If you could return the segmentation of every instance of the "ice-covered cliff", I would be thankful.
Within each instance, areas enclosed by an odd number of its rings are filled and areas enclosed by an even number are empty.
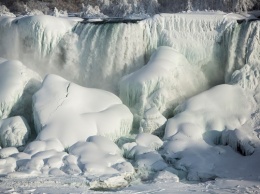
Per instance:
[[[170,46],[185,56],[192,65],[201,67],[210,80],[212,85],[224,82],[225,67],[228,61],[231,65],[233,60],[238,57],[240,59],[247,56],[248,52],[236,57],[232,55],[232,51],[238,47],[242,49],[244,41],[255,42],[251,37],[259,28],[258,22],[252,22],[240,25],[236,24],[236,19],[232,19],[223,13],[205,13],[201,14],[161,14],[137,23],[122,23],[100,24],[80,23],[80,19],[71,18],[69,19],[46,16],[32,16],[17,18],[0,17],[0,56],[9,59],[17,59],[43,75],[47,73],[54,73],[85,86],[106,89],[114,92],[118,92],[118,80],[123,76],[137,70],[147,63],[153,51],[160,46]],[[239,41],[241,36],[240,31],[246,31],[248,36],[243,37],[243,41]],[[233,69],[232,64],[228,69]]]

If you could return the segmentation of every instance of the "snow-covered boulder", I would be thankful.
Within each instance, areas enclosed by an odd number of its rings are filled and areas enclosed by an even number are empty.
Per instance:
[[[3,159],[8,157],[14,154],[16,154],[20,152],[16,149],[18,148],[13,147],[9,147],[7,148],[0,149],[0,159]]]
[[[33,107],[35,126],[39,140],[45,140],[55,138],[59,140],[63,144],[64,148],[68,147],[79,141],[85,141],[89,136],[98,135],[106,136],[113,140],[115,140],[120,137],[129,133],[132,127],[132,122],[133,118],[132,114],[126,106],[122,104],[121,100],[116,96],[109,92],[97,89],[89,88],[85,88],[75,84],[55,75],[47,75],[40,90],[33,96]]]
[[[0,119],[4,119],[8,117],[13,116],[19,115],[25,117],[30,125],[32,121],[32,95],[40,88],[41,80],[40,76],[36,73],[26,67],[20,62],[16,61],[1,59],[0,62]]]
[[[233,130],[240,127],[246,122],[250,115],[251,111],[251,106],[247,99],[246,95],[241,87],[237,86],[229,85],[219,85],[209,90],[191,98],[177,107],[174,111],[177,115],[171,119],[168,120],[165,131],[164,140],[178,133],[181,133],[191,138],[196,138],[199,132],[201,136],[205,132],[210,130],[223,131],[224,129],[228,129]]]
[[[64,149],[63,145],[61,143],[58,139],[48,139],[50,140],[40,141],[36,140],[27,145],[25,149],[24,148],[24,152],[28,154],[33,155],[35,154],[43,151],[54,150],[58,152],[63,151]]]
[[[3,147],[15,147],[22,146],[26,144],[28,139],[31,132],[30,128],[25,119],[25,118],[18,116],[14,116],[16,117],[11,117],[6,119],[0,120],[0,145]]]
[[[207,80],[201,70],[195,66],[191,65],[184,56],[172,48],[164,46],[165,47],[159,47],[150,59],[147,65],[137,71],[122,78],[120,82],[120,97],[125,104],[131,109],[135,117],[136,124],[139,125],[139,121],[143,118],[144,113],[148,110],[154,107],[166,116],[170,114],[170,110],[188,97],[205,90],[208,86]]]
[[[176,116],[168,120],[166,127],[164,138],[166,140],[163,148],[164,155],[167,160],[173,164],[175,168],[187,172],[187,180],[207,180],[226,176],[235,177],[242,173],[244,177],[253,172],[254,165],[247,172],[247,165],[244,161],[254,164],[259,156],[259,152],[245,159],[244,155],[249,155],[255,152],[251,137],[252,129],[247,123],[251,118],[251,114],[253,110],[252,105],[249,100],[251,93],[245,93],[241,87],[236,85],[220,85],[191,98],[177,107],[175,111]],[[223,172],[223,163],[229,169]],[[233,167],[235,161],[239,169]]]
[[[98,136],[91,136],[87,142],[78,142],[70,147],[68,151],[70,155],[75,156],[75,158],[67,159],[66,166],[65,170],[72,169],[76,164],[87,178],[87,182],[91,188],[109,188],[122,187],[127,185],[129,183],[125,180],[131,176],[135,173],[133,166],[128,162],[121,156],[120,151],[116,144],[104,137]]]
[[[158,149],[163,145],[163,141],[158,137],[154,135],[147,133],[141,133],[139,134],[138,134],[136,138],[136,142],[138,145],[146,147],[157,150]]]
[[[144,113],[143,119],[140,122],[139,132],[152,133],[160,134],[161,133],[164,131],[165,124],[167,120],[157,109],[158,108],[154,107],[152,108],[151,108],[145,112]]]

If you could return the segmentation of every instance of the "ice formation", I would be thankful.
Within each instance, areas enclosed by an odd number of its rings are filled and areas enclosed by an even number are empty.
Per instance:
[[[149,109],[156,109],[162,113],[166,114],[168,116],[173,108],[183,100],[201,91],[204,91],[208,86],[208,81],[201,69],[190,64],[184,56],[172,48],[163,46],[165,47],[159,47],[157,51],[152,56],[148,64],[136,72],[133,73],[122,78],[120,85],[120,97],[124,103],[128,106],[136,117],[137,122],[142,118],[146,115],[146,117],[153,112],[155,112]],[[156,111],[154,115],[159,114]],[[156,130],[156,128],[150,131]]]
[[[82,87],[55,75],[47,75],[43,82],[41,89],[33,96],[33,108],[35,127],[38,134],[37,140],[46,140],[56,138],[66,147],[68,147],[79,141],[85,141],[90,136],[99,134],[108,137],[113,140],[130,133],[132,126],[132,122],[133,118],[132,114],[117,96],[109,92],[97,89]]]
[[[93,24],[84,22],[80,19],[45,16],[31,16],[16,18],[0,17],[0,57],[19,60],[42,75],[49,74],[45,78],[41,88],[33,97],[33,108],[35,128],[38,134],[37,139],[28,144],[21,153],[14,147],[0,149],[0,174],[12,178],[47,175],[58,176],[70,176],[79,175],[85,177],[90,188],[112,188],[126,186],[133,177],[138,177],[143,180],[152,179],[156,181],[168,179],[208,180],[218,177],[259,179],[259,129],[260,108],[259,65],[259,21],[251,21],[243,22],[244,16],[219,12],[211,13],[161,14],[136,23]],[[40,81],[39,76],[16,61],[0,59],[1,119],[17,115],[24,116],[31,124],[31,96],[38,88]],[[140,134],[130,136],[134,113],[136,127],[139,127]],[[27,93],[26,89],[30,79],[36,80]],[[122,144],[122,148],[111,141],[119,138]],[[193,95],[221,83],[228,83],[217,86],[195,96]],[[149,133],[162,135],[166,126],[163,140]],[[100,89],[85,88],[67,80],[89,87],[95,87]],[[0,129],[5,128],[2,119]],[[121,100],[115,95],[111,93],[120,94]],[[132,112],[124,105],[122,101],[128,105]],[[174,117],[165,122],[170,115]]]
[[[0,143],[1,147],[16,147],[25,145],[27,142],[31,133],[31,132],[30,128],[25,119],[25,118],[18,116],[14,116],[16,117],[5,118],[7,119],[0,120]]]
[[[0,119],[4,119],[9,117],[19,115],[24,116],[27,120],[30,125],[32,122],[32,96],[39,88],[41,83],[41,79],[39,75],[26,67],[22,63],[18,61],[10,60],[0,59],[0,87],[1,91],[0,96]]]
[[[164,138],[166,141],[163,148],[165,156],[177,169],[182,170],[188,173],[187,180],[207,180],[216,177],[221,177],[225,176],[234,177],[240,174],[247,176],[256,167],[254,163],[259,156],[258,151],[254,152],[259,149],[259,141],[254,134],[255,128],[250,124],[253,117],[251,114],[255,111],[255,107],[251,97],[252,93],[246,93],[239,85],[220,85],[191,98],[177,107],[175,110],[175,116],[167,121]],[[252,167],[248,171],[244,171],[246,167],[244,163],[245,159],[248,163],[252,163]],[[234,160],[241,167],[240,170],[232,168]],[[219,169],[224,163],[229,169],[225,171]],[[247,158],[243,158],[244,156],[253,155]],[[254,175],[258,174],[255,171]]]
[[[118,93],[118,82],[123,76],[131,73],[139,69],[147,63],[152,53],[160,46],[169,46],[173,48],[187,59],[189,63],[199,68],[203,69],[211,83],[213,85],[223,82],[224,78],[224,69],[223,65],[227,62],[226,52],[227,46],[224,40],[226,31],[233,30],[233,24],[237,30],[236,21],[230,19],[222,13],[210,14],[212,13],[205,13],[201,15],[197,14],[161,14],[134,24],[130,24],[121,23],[105,25],[88,24],[78,22],[74,19],[69,19],[47,16],[39,16],[16,18],[0,18],[0,43],[2,47],[0,49],[0,57],[15,58],[20,60],[29,67],[35,70],[44,76],[47,73],[54,73],[87,87],[93,87],[107,90]],[[227,35],[229,41],[232,38]]]

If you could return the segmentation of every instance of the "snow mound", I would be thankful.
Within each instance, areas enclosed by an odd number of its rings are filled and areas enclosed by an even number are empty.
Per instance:
[[[204,132],[213,130],[220,131],[227,129],[233,130],[241,126],[246,122],[249,117],[251,113],[250,105],[247,100],[246,96],[243,91],[239,86],[225,85],[219,85],[209,90],[191,98],[177,107],[175,110],[175,114],[180,113],[168,121],[165,130],[164,140],[168,138],[179,133],[187,136],[188,137],[196,139],[198,133],[203,134]]]
[[[127,186],[129,181],[135,172],[135,171],[131,163],[127,162],[121,155],[121,151],[113,141],[101,136],[90,136],[87,141],[79,141],[64,151],[62,145],[55,139],[43,141],[33,141],[25,148],[24,152],[20,152],[14,147],[5,148],[0,150],[0,174],[9,178],[25,178],[35,176],[49,175],[56,176],[63,176],[80,175],[86,178],[88,186],[93,189],[106,189],[117,188]]]
[[[142,134],[138,134],[136,138],[136,143],[141,146],[147,147],[153,149],[158,149],[163,145],[163,141],[158,137],[154,135],[146,133],[140,133]]]
[[[54,150],[58,152],[64,150],[64,148],[60,141],[56,139],[48,139],[50,140],[40,141],[34,141],[27,145],[25,149],[24,148],[24,153],[26,153],[30,155],[34,155],[35,154],[43,151]]]
[[[31,132],[30,128],[25,119],[25,118],[19,116],[15,116],[15,117],[8,118],[6,119],[0,120],[0,145],[3,147],[15,147],[22,146],[26,144],[28,139]]]
[[[220,85],[191,98],[177,107],[174,111],[176,115],[167,121],[164,139],[166,140],[163,147],[165,159],[171,163],[177,169],[187,172],[187,180],[203,181],[213,179],[217,177],[258,176],[259,171],[255,170],[259,155],[253,140],[253,133],[252,128],[247,124],[251,119],[251,114],[254,108],[249,100],[252,93],[246,93],[240,86],[234,85]],[[235,162],[239,168],[234,167]],[[252,165],[248,169],[248,164]],[[227,170],[223,170],[224,165]],[[252,155],[248,157],[243,156]]]
[[[152,56],[147,64],[139,70],[122,78],[120,85],[120,97],[125,104],[129,107],[135,116],[136,121],[138,122],[142,119],[145,112],[150,109],[155,107],[162,113],[168,115],[170,110],[186,98],[206,89],[207,87],[207,81],[204,74],[199,69],[191,65],[184,56],[172,48],[164,46],[158,48],[156,52]]]
[[[55,138],[61,142],[65,148],[70,146],[79,141],[85,141],[89,136],[98,135],[106,136],[113,140],[115,140],[120,137],[129,133],[132,127],[133,116],[127,107],[123,105],[120,99],[112,93],[102,90],[82,87],[55,75],[48,75],[44,80],[41,89],[33,96],[33,107],[35,126],[39,140],[45,140]]]
[[[38,74],[25,67],[21,62],[17,61],[9,61],[1,58],[0,63],[0,91],[1,89],[0,98],[0,119],[4,119],[8,117],[13,116],[19,115],[25,117],[30,125],[32,121],[32,95],[40,88],[41,79]]]

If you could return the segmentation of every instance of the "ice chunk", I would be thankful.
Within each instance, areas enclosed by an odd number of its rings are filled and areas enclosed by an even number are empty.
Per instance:
[[[21,62],[1,59],[0,62],[0,91],[1,89],[0,98],[0,119],[6,118],[10,116],[15,116],[19,115],[25,117],[30,125],[32,121],[32,96],[40,87],[41,79],[38,74],[24,66]]]
[[[167,119],[158,111],[156,107],[154,107],[148,110],[144,113],[144,117],[141,121],[140,124],[139,132],[152,133],[161,134],[164,129]]]
[[[89,136],[98,135],[106,136],[113,140],[115,140],[120,137],[129,133],[131,129],[133,117],[128,108],[122,104],[121,100],[113,94],[105,91],[89,88],[85,88],[70,82],[56,75],[48,75],[44,80],[42,87],[33,97],[33,105],[35,125],[37,132],[39,133],[38,138],[40,140],[44,140],[52,138],[56,138],[60,140],[64,147],[68,147],[79,141],[85,141]]]
[[[1,120],[0,121],[0,143],[2,147],[15,147],[22,146],[26,144],[28,139],[31,132],[30,127],[29,127],[25,118],[18,116],[9,118]]]
[[[154,107],[162,113],[168,115],[170,110],[186,98],[206,89],[208,86],[207,80],[201,70],[195,66],[192,66],[183,55],[172,48],[164,46],[165,47],[159,47],[156,52],[151,56],[149,63],[139,70],[131,74],[124,77],[123,78],[120,83],[120,97],[125,104],[129,107],[135,116],[137,121],[138,122],[143,116],[146,111]]]

